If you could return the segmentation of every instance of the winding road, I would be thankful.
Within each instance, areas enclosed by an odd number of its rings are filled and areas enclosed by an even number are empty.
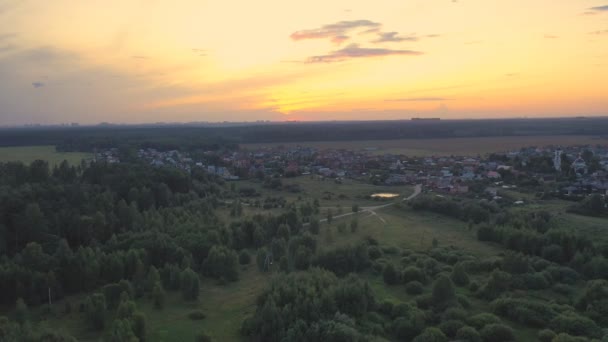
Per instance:
[[[400,201],[388,203],[386,204],[375,206],[361,207],[358,212],[351,212],[335,216],[331,219],[338,219],[350,216],[359,213],[364,213],[366,212],[378,217],[383,223],[386,223],[384,219],[377,215],[376,210],[382,209],[393,205],[397,203],[402,202],[408,201],[414,198],[419,195],[422,191],[422,184],[417,184],[414,189],[414,193]],[[323,219],[320,219],[319,222],[326,222],[327,218]],[[309,222],[302,225],[305,226],[309,226]]]

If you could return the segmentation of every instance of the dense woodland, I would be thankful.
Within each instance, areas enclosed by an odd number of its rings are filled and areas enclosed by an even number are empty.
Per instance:
[[[421,251],[382,245],[373,237],[332,249],[319,249],[321,225],[318,218],[324,214],[316,200],[297,207],[283,199],[273,210],[244,216],[239,196],[252,194],[251,189],[243,191],[201,171],[187,174],[175,169],[155,168],[141,163],[62,165],[53,168],[41,160],[27,166],[20,163],[0,163],[0,303],[4,317],[0,317],[0,341],[73,341],[68,332],[38,326],[31,312],[43,310],[59,315],[77,310],[84,325],[107,341],[146,341],[149,328],[145,314],[137,308],[136,300],[149,300],[157,310],[164,310],[167,292],[179,293],[184,301],[199,301],[201,281],[211,279],[221,284],[241,281],[240,265],[252,263],[270,279],[267,287],[258,297],[254,313],[242,322],[241,337],[254,341],[367,341],[371,340],[426,341],[515,341],[518,330],[528,329],[538,341],[586,341],[608,339],[608,248],[572,230],[556,228],[551,214],[544,211],[516,212],[491,202],[421,196],[400,210],[430,211],[464,221],[482,242],[503,247],[505,252],[490,258],[479,258],[472,253],[434,241],[432,249]],[[381,300],[367,280],[380,278],[386,287],[400,289],[408,301]],[[358,229],[356,217],[349,224],[337,223],[337,234],[348,234]],[[210,337],[202,331],[196,341],[210,341]],[[58,309],[51,304],[63,298],[65,305]],[[262,186],[282,187],[267,179]],[[204,318],[204,313],[192,313],[193,319]],[[220,207],[230,214],[230,218],[220,215]],[[332,214],[327,211],[327,219],[331,224]],[[69,300],[76,295],[83,300]]]
[[[77,151],[90,152],[97,148],[101,149],[127,146],[136,148],[153,147],[166,150],[177,149],[185,150],[202,149],[215,149],[225,146],[235,147],[238,143],[275,142],[331,141],[426,138],[480,137],[548,135],[589,135],[604,136],[608,130],[608,118],[553,118],[551,119],[504,119],[498,120],[390,121],[340,122],[297,123],[249,123],[226,125],[217,124],[213,125],[188,124],[182,125],[154,125],[132,126],[105,125],[82,127],[37,127],[14,129],[0,128],[0,146],[56,145],[60,151]]]

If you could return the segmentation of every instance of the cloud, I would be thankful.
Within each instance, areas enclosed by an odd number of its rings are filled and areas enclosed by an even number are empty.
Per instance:
[[[33,82],[32,85],[34,88],[41,88],[45,86],[45,83],[41,82]]]
[[[144,60],[149,59],[149,57],[140,55],[132,55],[134,56],[130,56],[135,59],[139,59]]]
[[[559,38],[558,36],[546,34],[545,36],[544,34],[544,38],[547,39],[555,39]]]
[[[592,7],[588,9],[592,11],[603,12],[608,12],[608,5],[603,5],[605,6],[602,6]]]
[[[347,33],[360,29],[378,29],[382,26],[380,23],[369,21],[371,20],[354,20],[352,21],[342,21],[332,24],[325,25],[319,28],[296,31],[290,35],[290,38],[295,41],[310,39],[329,39],[334,42],[343,42],[347,37]]]
[[[371,42],[375,43],[392,42],[413,41],[418,41],[418,37],[414,36],[398,36],[399,32],[379,32],[378,34],[379,38]]]
[[[5,34],[0,34],[0,41],[8,40],[17,36],[17,34],[15,33],[3,33]]]
[[[329,54],[309,57],[306,62],[309,63],[324,63],[339,62],[355,58],[379,57],[397,55],[406,55],[410,56],[421,55],[422,52],[410,50],[401,50],[377,48],[365,48],[361,47],[357,44],[351,44],[342,49],[334,51]]]
[[[450,99],[442,97],[412,97],[410,98],[390,99],[384,101],[391,102],[426,102],[445,101],[449,101]]]
[[[600,30],[598,31],[590,32],[590,34],[597,35],[603,35],[608,34],[608,30]]]
[[[207,56],[208,54],[206,49],[193,48],[192,51],[194,53],[200,56]]]

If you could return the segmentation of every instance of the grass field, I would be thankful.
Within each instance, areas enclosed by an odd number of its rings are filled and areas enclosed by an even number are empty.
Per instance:
[[[92,155],[87,153],[71,152],[57,152],[54,146],[35,146],[13,147],[0,147],[0,162],[19,161],[28,164],[36,160],[43,160],[48,161],[51,166],[57,165],[66,159],[71,165],[76,165],[80,164],[81,160],[92,158]]]
[[[414,156],[447,155],[477,155],[514,150],[524,147],[533,146],[561,145],[562,146],[606,143],[608,141],[590,136],[510,136],[506,137],[482,137],[460,138],[425,139],[378,140],[360,141],[331,141],[313,142],[258,144],[244,144],[243,147],[249,149],[256,149],[264,147],[291,146],[307,146],[322,149],[327,148],[366,151],[375,154],[394,154]]]

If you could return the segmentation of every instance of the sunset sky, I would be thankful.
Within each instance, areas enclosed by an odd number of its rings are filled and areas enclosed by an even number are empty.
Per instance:
[[[85,124],[103,122],[126,123],[210,121],[408,119],[412,117],[479,118],[593,115],[608,115],[608,0],[423,0],[375,1],[309,0],[305,1],[163,0],[0,0],[0,125],[77,122]]]

